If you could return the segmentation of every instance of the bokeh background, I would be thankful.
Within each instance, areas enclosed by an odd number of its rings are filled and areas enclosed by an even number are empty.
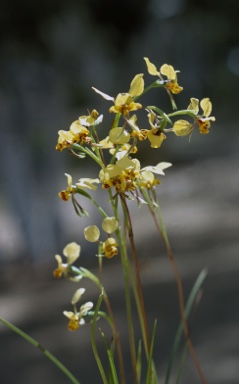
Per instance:
[[[186,108],[190,97],[210,97],[216,118],[209,135],[203,136],[195,131],[189,144],[187,138],[168,137],[161,150],[145,151],[139,160],[143,162],[173,161],[174,166],[163,181],[159,192],[166,221],[187,292],[201,269],[206,266],[209,270],[204,296],[194,325],[195,343],[210,383],[239,383],[238,359],[239,355],[238,266],[239,247],[238,232],[239,217],[238,196],[239,191],[238,156],[239,32],[238,22],[239,4],[236,0],[191,0],[135,0],[115,2],[107,0],[11,1],[2,0],[0,18],[0,106],[1,126],[0,131],[1,175],[0,198],[0,314],[29,332],[66,362],[82,382],[98,383],[97,372],[87,340],[87,331],[80,332],[78,339],[67,332],[61,313],[68,304],[75,287],[65,282],[53,282],[54,254],[59,253],[68,241],[82,241],[82,229],[92,218],[82,222],[77,218],[71,206],[60,201],[57,196],[58,191],[65,187],[65,172],[74,174],[75,179],[95,173],[87,161],[78,162],[65,152],[59,153],[55,150],[58,129],[67,129],[73,120],[93,107],[102,113],[107,113],[108,105],[90,89],[93,86],[111,95],[128,90],[129,84],[136,73],[147,73],[143,57],[147,57],[158,66],[168,63],[180,70],[179,80],[185,91],[176,97],[178,108]],[[149,315],[152,320],[158,315],[153,309],[152,293],[157,299],[160,316],[159,333],[161,344],[158,348],[162,376],[178,320],[178,314],[175,285],[162,245],[154,247],[155,235],[149,222],[146,226],[144,210],[139,214],[132,205],[136,229],[139,234],[140,255],[145,269],[143,278],[149,307]],[[0,326],[0,378],[1,383],[63,383],[68,382],[36,350]],[[106,280],[115,298],[115,311],[122,317],[123,298],[120,289],[120,283],[116,286],[106,272]],[[163,92],[152,91],[153,102],[168,111],[171,105]],[[184,379],[185,383],[198,383],[190,358]],[[93,266],[96,260],[85,251],[80,259],[85,266]],[[118,261],[114,259],[106,268],[118,276]],[[123,323],[121,332],[127,332]],[[88,366],[89,376],[85,373]]]

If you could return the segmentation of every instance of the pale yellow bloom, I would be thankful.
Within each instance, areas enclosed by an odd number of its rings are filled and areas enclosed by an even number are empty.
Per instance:
[[[56,148],[58,151],[62,151],[64,149],[69,147],[73,144],[77,142],[78,140],[72,132],[63,130],[58,131],[59,138],[58,136],[58,142]]]
[[[67,275],[70,266],[79,258],[80,254],[81,247],[77,243],[73,242],[67,245],[63,250],[63,254],[66,258],[66,262],[64,264],[61,256],[57,254],[56,256],[55,254],[55,258],[58,264],[58,266],[53,272],[54,277],[59,278],[63,275]]]
[[[69,131],[60,130],[58,133],[59,136],[58,141],[56,148],[57,150],[61,151],[66,148],[70,147],[72,144],[80,142],[86,142],[89,134],[89,132],[87,128],[80,124],[79,120],[75,120],[71,125]]]
[[[99,113],[95,110],[91,110],[93,111],[88,115],[83,115],[79,117],[79,124],[85,127],[89,127],[96,124],[96,122],[101,122],[103,120],[103,116],[101,114],[99,117]]]
[[[114,186],[117,192],[122,192],[135,189],[135,179],[139,176],[140,164],[136,158],[132,160],[125,156],[119,160],[114,164],[107,165],[107,167],[101,170],[99,174],[99,177],[101,181],[103,189],[106,189]]]
[[[102,244],[102,251],[105,255],[105,257],[110,258],[118,254],[118,248],[117,250],[118,244],[114,238],[110,237]]]
[[[83,294],[84,294],[85,290],[84,288],[79,288],[74,294],[71,301],[74,306],[74,312],[70,311],[64,311],[63,314],[70,320],[68,324],[68,329],[72,331],[76,331],[81,325],[85,324],[84,316],[86,316],[88,312],[92,309],[93,305],[93,303],[92,302],[88,302],[82,305],[79,309],[79,311],[78,312],[76,308],[76,304],[80,299]]]
[[[172,166],[172,164],[167,162],[161,162],[154,166],[147,166],[141,169],[140,174],[141,178],[137,181],[137,185],[142,188],[153,189],[155,185],[160,184],[160,182],[154,175],[154,174],[165,175],[164,170]]]
[[[143,107],[142,106],[140,103],[135,103],[133,97],[128,93],[119,93],[116,98],[114,102],[114,106],[112,106],[109,110],[110,113],[122,113],[123,115],[127,115],[130,113],[129,112],[137,110]]]
[[[141,188],[151,189],[156,185],[160,184],[160,181],[154,176],[153,172],[146,170],[140,173],[142,178],[137,181],[137,185]]]
[[[114,106],[112,106],[109,110],[110,113],[121,113],[126,116],[130,113],[129,112],[137,110],[143,107],[142,106],[142,105],[134,102],[134,98],[137,97],[143,93],[144,89],[144,85],[143,74],[137,74],[131,82],[129,91],[126,93],[119,93],[116,98],[114,98],[104,93],[93,87],[92,87],[95,92],[99,94],[105,99],[109,101],[113,101],[114,102]]]

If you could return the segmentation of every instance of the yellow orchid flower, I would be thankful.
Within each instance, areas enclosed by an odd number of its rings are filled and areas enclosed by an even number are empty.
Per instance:
[[[62,151],[62,150],[71,146],[72,144],[80,142],[86,142],[88,138],[88,141],[91,141],[90,137],[87,136],[90,134],[87,128],[80,124],[79,120],[75,120],[71,125],[69,131],[62,130],[58,131],[58,136],[59,134],[58,140],[58,144],[57,142],[56,148],[58,151]]]
[[[83,294],[84,294],[85,290],[84,288],[79,288],[74,294],[72,298],[71,302],[74,307],[74,312],[70,311],[64,311],[63,314],[70,320],[68,324],[68,329],[72,331],[76,331],[81,325],[85,324],[84,316],[86,316],[88,312],[92,309],[93,305],[93,303],[92,302],[88,302],[80,306],[79,310],[78,312],[76,308],[76,304],[80,299]]]
[[[135,179],[139,176],[140,164],[137,159],[130,160],[126,155],[116,162],[116,164],[110,164],[100,171],[99,176],[103,189],[107,189],[113,186],[119,193],[135,189]]]
[[[55,258],[58,264],[58,266],[53,272],[54,277],[59,278],[63,275],[67,276],[68,271],[70,266],[79,258],[81,249],[80,245],[74,242],[72,242],[67,245],[63,250],[63,254],[66,258],[66,262],[64,264],[61,256],[57,254],[56,256],[55,254]]]
[[[177,94],[181,92],[184,88],[180,86],[179,85],[177,81],[177,74],[179,71],[174,69],[174,67],[170,65],[166,64],[165,64],[161,66],[159,72],[156,67],[152,62],[151,64],[150,60],[146,57],[144,59],[146,63],[149,74],[154,75],[152,76],[157,76],[162,80],[163,80],[162,75],[166,76],[167,80],[165,81],[165,85],[173,94]]]
[[[153,172],[147,170],[140,172],[141,177],[142,178],[137,181],[137,184],[140,188],[153,189],[154,186],[160,184],[160,181],[154,176]]]
[[[105,255],[106,258],[111,258],[118,254],[118,248],[117,250],[118,244],[114,238],[110,237],[104,243],[103,241],[102,247],[102,251]]]
[[[72,176],[69,174],[65,173],[65,175],[67,178],[67,188],[58,193],[58,196],[64,201],[68,201],[75,188],[75,186],[72,186]]]
[[[134,98],[139,96],[143,93],[144,89],[144,85],[143,74],[137,74],[133,79],[130,85],[130,90],[126,93],[120,93],[114,98],[100,91],[94,87],[91,88],[95,91],[95,92],[99,94],[105,99],[109,101],[113,101],[114,102],[114,106],[112,106],[109,110],[110,113],[121,113],[126,116],[130,113],[129,112],[137,110],[143,107],[140,103],[136,103],[134,102]]]
[[[212,104],[209,98],[205,98],[200,101],[200,104],[198,99],[192,98],[191,97],[190,102],[190,103],[187,109],[190,110],[194,111],[197,116],[197,121],[200,133],[205,134],[209,133],[209,129],[211,125],[210,121],[215,121],[215,117],[211,116],[210,117],[212,110]],[[203,115],[199,115],[199,104],[203,112]]]

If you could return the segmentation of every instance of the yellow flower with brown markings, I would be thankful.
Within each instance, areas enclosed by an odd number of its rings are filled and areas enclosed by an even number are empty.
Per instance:
[[[137,74],[133,79],[130,85],[130,90],[126,93],[120,93],[114,98],[104,93],[93,87],[92,88],[95,92],[99,94],[105,99],[109,101],[113,101],[115,103],[114,104],[109,110],[110,113],[120,113],[126,116],[130,113],[129,112],[137,110],[143,107],[140,103],[136,103],[135,104],[134,99],[142,94],[144,90],[144,85],[143,74]]]
[[[66,262],[64,264],[61,256],[57,254],[56,256],[55,254],[55,258],[58,264],[57,268],[53,271],[53,273],[54,277],[59,278],[63,275],[67,276],[68,271],[70,266],[79,258],[81,249],[80,245],[74,242],[72,242],[67,245],[63,250],[63,254],[66,258]]]
[[[76,304],[81,298],[85,291],[85,288],[79,288],[74,294],[72,298],[71,302],[74,307],[74,311],[64,311],[63,314],[69,319],[68,328],[71,331],[76,331],[80,326],[85,324],[85,320],[84,318],[87,314],[92,308],[93,307],[93,303],[92,302],[88,302],[80,306],[79,310],[77,310],[76,305]]]
[[[105,255],[106,258],[111,258],[118,254],[118,244],[116,240],[112,237],[109,237],[102,245],[102,251]]]
[[[161,66],[159,72],[156,67],[153,63],[151,63],[149,59],[145,57],[144,59],[146,63],[149,74],[153,75],[154,76],[158,76],[162,81],[163,79],[162,75],[166,76],[167,80],[165,80],[165,87],[169,89],[173,94],[177,94],[181,92],[183,89],[183,87],[179,86],[177,79],[177,74],[179,71],[174,69],[173,65],[164,64]]]
[[[212,104],[209,98],[205,98],[200,101],[200,104],[198,99],[192,98],[191,97],[190,102],[190,103],[187,109],[190,110],[194,111],[197,116],[197,121],[199,130],[201,134],[207,134],[209,133],[209,129],[211,125],[210,121],[215,121],[215,117],[211,116],[210,117],[212,110]],[[203,112],[203,115],[199,115],[199,104]]]
[[[64,149],[69,147],[74,144],[79,142],[82,143],[86,142],[89,134],[89,132],[87,128],[80,124],[79,120],[75,120],[71,125],[69,131],[62,130],[58,131],[58,142],[56,148],[58,151],[62,151]]]

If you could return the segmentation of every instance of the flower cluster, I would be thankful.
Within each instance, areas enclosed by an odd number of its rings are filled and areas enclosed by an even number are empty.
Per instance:
[[[149,86],[145,88],[144,73],[137,74],[132,80],[128,91],[119,93],[114,97],[107,94],[92,86],[93,90],[107,101],[113,104],[109,108],[109,113],[114,115],[107,137],[99,138],[100,134],[98,127],[103,122],[103,117],[95,110],[73,122],[68,131],[60,130],[56,148],[59,152],[67,148],[76,156],[81,158],[88,155],[101,167],[96,178],[80,178],[74,185],[71,175],[66,173],[67,181],[67,187],[58,194],[63,201],[68,201],[71,196],[76,207],[75,195],[79,194],[89,198],[88,190],[95,191],[100,183],[102,188],[109,191],[114,190],[114,198],[118,195],[128,198],[135,198],[141,202],[146,202],[139,196],[143,190],[152,191],[160,182],[156,175],[164,175],[164,169],[170,167],[170,163],[161,162],[154,166],[141,167],[140,161],[133,157],[138,151],[138,146],[141,141],[149,139],[150,147],[155,149],[160,147],[166,138],[168,133],[172,132],[178,136],[191,135],[195,127],[198,126],[199,132],[205,134],[209,132],[210,123],[216,120],[211,116],[212,104],[209,98],[203,98],[199,104],[199,99],[191,98],[189,106],[185,110],[172,112],[167,114],[157,106],[146,106],[136,101],[152,88],[165,88],[169,95],[173,108],[176,107],[172,96],[181,92],[184,88],[178,84],[178,72],[172,65],[164,64],[159,69],[146,57],[144,58],[149,75],[158,78]],[[118,241],[110,235],[118,229],[118,220],[114,217],[110,219],[106,214],[102,226],[108,234],[108,239],[100,241],[100,230],[95,224],[84,229],[84,235],[87,241],[99,243],[98,255],[110,258],[118,254]],[[54,277],[70,276],[69,270],[73,262],[79,257],[80,249],[75,243],[71,243],[62,251],[68,262],[63,263],[61,256],[55,255],[59,266],[54,272]],[[147,113],[148,127],[138,125],[136,112],[143,108]],[[111,157],[107,164],[104,150],[108,150]],[[182,114],[193,122],[184,119],[172,120]],[[199,113],[199,105],[202,110],[202,114]]]
[[[159,149],[171,133],[177,136],[191,136],[196,126],[202,135],[209,133],[211,122],[215,122],[215,117],[211,116],[212,104],[209,98],[204,98],[200,101],[191,97],[189,107],[178,111],[173,97],[183,91],[183,87],[178,83],[178,72],[172,65],[163,64],[159,69],[145,56],[146,67],[149,75],[154,77],[154,81],[146,87],[143,73],[136,74],[132,80],[127,92],[120,92],[114,97],[92,87],[95,92],[110,104],[108,109],[111,119],[106,136],[102,136],[100,126],[103,121],[103,116],[94,109],[86,115],[81,116],[71,124],[69,130],[60,130],[56,150],[61,151],[66,149],[78,159],[89,158],[95,163],[98,168],[94,178],[83,177],[74,183],[71,175],[66,173],[67,187],[59,192],[59,196],[63,201],[67,201],[71,198],[76,212],[81,216],[87,213],[78,202],[76,196],[82,199],[87,198],[97,209],[99,213],[103,216],[101,229],[95,224],[85,227],[82,234],[87,242],[94,243],[97,247],[96,255],[98,260],[99,272],[97,276],[83,267],[77,267],[73,264],[80,257],[81,246],[74,242],[70,243],[63,249],[64,261],[60,255],[56,255],[57,267],[53,273],[56,278],[64,277],[76,282],[80,281],[83,277],[91,280],[100,290],[100,297],[94,309],[91,301],[77,307],[77,303],[85,292],[85,288],[77,289],[71,301],[74,310],[62,312],[69,319],[68,328],[73,331],[77,330],[80,326],[88,322],[92,323],[93,329],[97,320],[101,316],[106,319],[112,328],[119,356],[119,365],[122,364],[118,335],[108,297],[101,281],[103,260],[107,260],[119,255],[125,280],[126,310],[128,318],[129,338],[131,353],[135,350],[132,319],[131,298],[130,286],[132,287],[139,318],[146,356],[150,355],[147,324],[140,277],[140,271],[137,258],[132,225],[128,204],[128,200],[135,200],[139,206],[143,204],[147,205],[155,220],[156,226],[164,240],[169,257],[172,263],[173,258],[160,214],[157,225],[157,219],[154,215],[155,209],[159,208],[155,190],[160,183],[159,176],[164,175],[164,170],[170,167],[172,163],[160,161],[155,165],[146,165],[142,166],[137,156],[143,141],[153,149]],[[169,97],[173,111],[169,113],[164,112],[158,105],[143,105],[143,95],[153,88],[160,88],[165,90]],[[92,198],[99,184],[106,194],[111,213],[109,214]],[[189,337],[184,313],[181,313],[181,319],[184,326],[185,336]],[[136,356],[132,355],[132,363],[135,376],[139,370],[136,366]],[[108,314],[98,310],[104,298]],[[145,114],[144,124],[139,118],[139,112]],[[108,349],[111,369],[113,366],[111,353]],[[184,307],[182,296],[180,292],[180,308]],[[180,282],[176,275],[178,286],[180,290]],[[92,332],[92,343],[94,344],[94,332]],[[127,256],[129,248],[132,257]],[[141,378],[137,378],[136,383],[141,382]],[[149,368],[148,373],[155,374]],[[111,372],[112,378],[116,374]],[[131,267],[132,263],[134,267],[134,272]],[[121,375],[123,370],[121,365]]]

